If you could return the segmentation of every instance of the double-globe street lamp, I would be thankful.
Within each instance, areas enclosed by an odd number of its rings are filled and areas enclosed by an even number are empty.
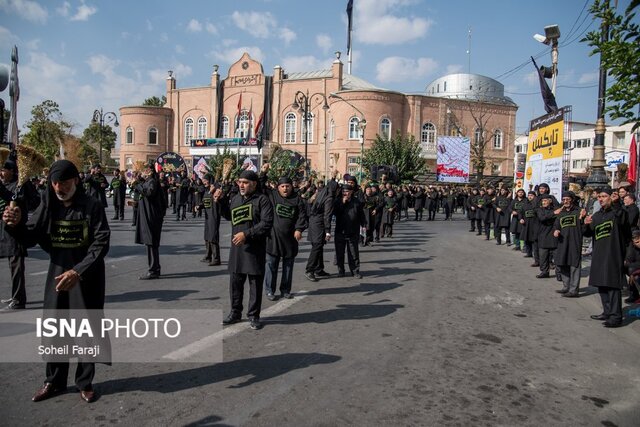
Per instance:
[[[361,110],[352,103],[346,99],[335,93],[331,93],[329,98],[334,98],[344,102],[351,106],[354,110],[360,114],[361,118],[358,119],[358,124],[357,124],[359,135],[360,149],[360,168],[358,180],[363,180],[363,167],[364,145],[364,133],[367,123],[364,115]]]
[[[307,92],[297,91],[294,97],[294,101],[292,105],[292,108],[299,111],[303,116],[303,134],[305,146],[304,156],[305,162],[305,178],[308,178],[310,173],[310,166],[308,158],[309,121],[311,112],[311,100],[316,96],[323,101],[322,109],[326,112],[329,108],[326,97],[323,93],[319,92],[309,95],[308,89]]]
[[[103,128],[106,123],[113,122],[117,128],[119,124],[116,113],[112,112],[103,112],[102,108],[94,111],[92,119],[92,123],[99,123],[99,161],[102,165],[102,156],[103,134]]]

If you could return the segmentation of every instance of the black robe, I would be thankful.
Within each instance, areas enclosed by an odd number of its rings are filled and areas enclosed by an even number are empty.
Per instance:
[[[231,221],[232,228],[231,232],[232,236],[243,231],[246,239],[245,243],[239,246],[231,244],[228,264],[230,273],[234,273],[254,275],[264,275],[266,256],[266,239],[273,225],[273,208],[267,196],[256,192],[247,197],[237,194],[232,198],[229,206],[224,206],[222,212],[224,217]]]
[[[478,195],[475,199],[476,208],[475,213],[475,219],[484,221],[485,219],[487,210],[489,209],[488,202],[490,199],[486,194],[484,195]]]
[[[512,213],[511,220],[509,231],[512,233],[520,235],[523,227],[519,220],[521,217],[524,206],[527,199],[518,199],[513,199],[509,211]]]
[[[106,189],[109,184],[105,176],[101,173],[87,175],[85,179],[85,187],[87,191],[87,194],[97,199],[101,202],[103,207],[107,207],[106,193]]]
[[[638,229],[638,221],[640,217],[640,211],[636,204],[635,203],[624,207],[627,212],[627,219],[630,230],[633,231]]]
[[[222,198],[215,202],[214,201],[212,195],[209,191],[205,191],[202,201],[201,207],[204,211],[205,218],[204,225],[204,240],[218,244],[219,244],[220,234],[219,232],[222,215],[223,203],[229,203],[227,199]]]
[[[308,241],[313,244],[317,244],[325,241],[325,237],[326,233],[330,233],[331,227],[331,221],[333,210],[333,192],[331,191],[332,185],[328,185],[318,191],[314,201],[307,204],[308,220],[308,224],[309,226],[307,235]]]
[[[334,203],[333,211],[336,217],[335,230],[336,235],[340,234],[342,235],[351,237],[359,235],[360,231],[360,227],[366,225],[362,203],[358,200],[352,197],[348,202],[344,203],[343,202],[342,198],[338,198]]]
[[[484,197],[485,201],[484,208],[485,208],[483,221],[487,224],[491,223],[495,224],[495,218],[496,220],[495,211],[495,202],[498,197],[494,194],[490,195],[486,193]]]
[[[383,224],[394,225],[394,219],[398,204],[397,198],[395,196],[389,197],[385,195],[383,199],[382,215],[383,215],[382,222]]]
[[[557,240],[553,235],[555,216],[553,208],[549,207],[545,208],[540,207],[536,209],[536,216],[539,222],[538,231],[538,237],[537,239],[539,248],[548,249],[555,249],[557,246]]]
[[[123,206],[125,202],[126,194],[126,180],[119,177],[114,177],[111,182],[110,186],[113,192],[113,202],[114,206]]]
[[[308,227],[308,222],[305,201],[298,195],[294,192],[290,197],[285,198],[280,195],[277,189],[273,190],[267,190],[267,195],[273,206],[273,226],[267,238],[267,245],[266,250],[268,254],[285,258],[293,258],[297,256],[298,252],[298,242],[293,235],[295,231],[303,232]]]
[[[576,206],[572,206],[569,210],[563,209],[561,213],[556,217],[553,229],[560,231],[556,250],[554,253],[554,261],[556,265],[565,266],[580,267],[581,263],[582,243],[582,221],[580,218],[580,209]]]
[[[626,250],[626,243],[629,239],[630,232],[628,226],[626,211],[622,209],[615,209],[609,208],[600,210],[592,215],[592,223],[584,226],[583,232],[584,236],[593,237],[593,249],[592,256],[594,261],[591,266],[589,278],[589,286],[601,287],[622,288],[626,282],[625,277],[624,259]]]
[[[535,198],[532,202],[526,199],[520,212],[519,221],[524,219],[524,224],[522,224],[520,235],[520,239],[529,242],[537,242],[539,223],[536,213],[536,209]]]
[[[511,210],[510,211],[511,199],[503,196],[498,196],[494,204],[495,226],[508,228],[510,226]],[[496,211],[499,207],[500,212]]]
[[[477,204],[477,198],[480,196],[471,194],[467,199],[466,204],[467,214],[467,218],[470,220],[475,220],[476,218]]]
[[[140,199],[138,205],[136,226],[135,243],[154,246],[159,246],[161,237],[164,216],[166,212],[166,207],[164,197],[160,188],[158,179],[151,177],[144,181],[139,181],[134,185],[134,189],[140,194]]]

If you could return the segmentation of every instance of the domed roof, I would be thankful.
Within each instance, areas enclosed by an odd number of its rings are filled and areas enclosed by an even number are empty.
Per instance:
[[[517,106],[512,99],[504,95],[504,85],[495,80],[488,77],[476,74],[458,73],[443,76],[430,83],[426,88],[426,94],[427,96],[466,100],[473,101],[480,101],[504,105]]]

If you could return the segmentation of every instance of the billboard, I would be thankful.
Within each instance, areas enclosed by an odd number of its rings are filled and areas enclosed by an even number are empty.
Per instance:
[[[562,183],[564,136],[564,122],[565,108],[560,108],[555,112],[542,116],[531,121],[528,139],[527,154],[524,182],[524,189],[527,191],[542,183],[548,184],[550,188],[550,193],[560,199],[562,191]]]
[[[470,142],[469,138],[465,137],[439,136],[437,140],[437,181],[442,182],[465,183],[469,183],[470,147]]]
[[[168,175],[171,174],[173,175],[178,174],[182,171],[187,171],[187,167],[185,162],[183,158],[178,154],[174,152],[165,152],[158,156],[156,160],[155,166],[156,172],[163,172]]]

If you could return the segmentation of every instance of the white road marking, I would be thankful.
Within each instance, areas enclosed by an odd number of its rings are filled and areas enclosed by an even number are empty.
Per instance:
[[[226,327],[222,330],[211,335],[202,338],[180,349],[164,355],[163,358],[173,360],[178,360],[185,359],[198,353],[208,348],[220,345],[220,342],[232,337],[237,334],[248,329],[248,323],[242,322]],[[276,304],[261,312],[261,317],[267,317],[275,315],[283,311],[306,297],[309,291],[302,290],[294,294],[294,299],[282,299]]]
[[[126,261],[137,257],[134,255],[130,255],[128,256],[119,257],[115,258],[107,257],[105,259],[105,264],[121,262],[122,261]],[[46,270],[42,271],[36,272],[30,274],[30,276],[38,276],[47,274],[49,272]]]
[[[36,276],[43,275],[48,273],[48,271],[42,271],[38,272],[30,273],[30,276]]]

